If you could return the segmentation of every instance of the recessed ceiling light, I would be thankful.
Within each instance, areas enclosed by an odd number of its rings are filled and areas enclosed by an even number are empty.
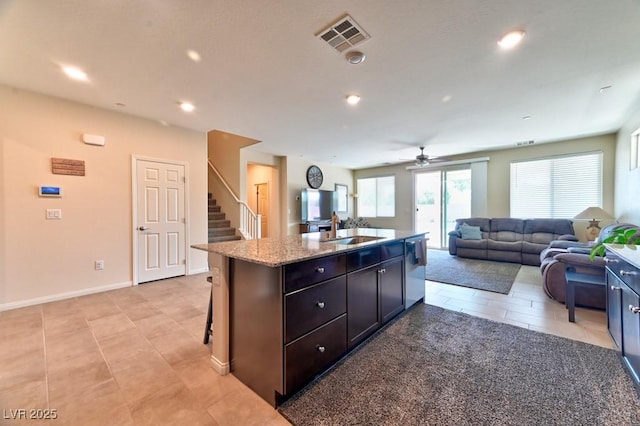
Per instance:
[[[70,66],[63,66],[62,69],[63,71],[69,78],[80,81],[88,81],[88,77],[86,73],[82,70],[76,67]]]
[[[525,32],[521,30],[516,30],[506,34],[497,42],[500,47],[504,49],[510,49],[514,47],[519,44],[522,40],[525,34]]]
[[[192,104],[188,102],[181,102],[180,105],[180,107],[183,111],[188,112],[192,112],[195,110],[195,106]]]
[[[200,62],[201,60],[201,56],[197,51],[193,50],[187,50],[187,55],[192,61],[196,62]]]
[[[348,103],[351,105],[355,105],[359,103],[361,99],[360,96],[351,94],[353,95],[348,95],[346,98],[347,103]]]
[[[450,101],[452,98],[452,96],[450,95],[446,95],[442,97],[441,100],[442,103],[446,103]]]

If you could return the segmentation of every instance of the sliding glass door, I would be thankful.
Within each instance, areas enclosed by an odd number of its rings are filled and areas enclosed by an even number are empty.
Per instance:
[[[420,232],[429,232],[429,247],[438,248],[448,247],[448,232],[455,228],[455,219],[459,218],[470,217],[471,213],[471,169],[465,169],[461,170],[445,170],[418,172],[414,174],[414,186],[415,190],[414,199],[414,210],[415,214],[414,223],[415,229]]]

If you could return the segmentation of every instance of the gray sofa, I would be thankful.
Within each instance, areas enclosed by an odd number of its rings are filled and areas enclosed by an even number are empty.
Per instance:
[[[540,256],[541,264],[540,269],[543,280],[543,289],[549,297],[562,303],[566,302],[566,280],[565,273],[567,267],[573,267],[578,272],[588,274],[598,275],[604,279],[605,271],[605,260],[601,257],[595,257],[592,261],[589,256],[593,243],[585,243],[562,241],[552,241],[546,249],[541,252]],[[605,309],[606,305],[606,287],[578,287],[575,292],[576,304],[585,307]],[[617,229],[640,229],[637,225],[625,223],[614,223],[603,227],[596,242],[608,237]]]
[[[552,240],[566,240],[577,241],[574,230],[572,221],[568,219],[528,219],[506,218],[465,218],[456,220],[456,229],[449,233],[449,254],[461,257],[510,262],[536,266],[540,266],[540,252],[546,248]],[[481,228],[478,236],[465,236],[465,230],[468,226]]]

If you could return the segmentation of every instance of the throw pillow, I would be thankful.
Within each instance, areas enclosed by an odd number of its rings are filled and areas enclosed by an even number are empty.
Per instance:
[[[460,228],[461,238],[467,240],[482,240],[482,234],[479,226],[471,226],[465,223],[463,223]]]

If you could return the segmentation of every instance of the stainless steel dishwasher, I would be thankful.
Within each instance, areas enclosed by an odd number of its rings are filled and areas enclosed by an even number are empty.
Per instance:
[[[427,260],[427,238],[424,236],[409,238],[405,240],[405,258],[406,286],[405,309],[420,301],[424,301],[425,295],[425,267]]]

